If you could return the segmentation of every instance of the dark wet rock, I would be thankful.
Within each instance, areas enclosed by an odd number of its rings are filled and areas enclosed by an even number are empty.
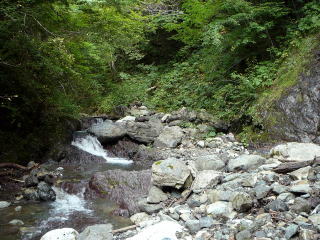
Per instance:
[[[88,130],[88,132],[96,136],[101,143],[104,143],[113,142],[122,138],[127,134],[127,131],[123,124],[119,123],[114,123],[113,121],[109,120],[105,120],[104,122],[98,123],[91,126]]]
[[[89,187],[85,192],[86,197],[93,197],[98,196],[106,198],[116,202],[120,207],[126,211],[131,215],[139,211],[139,209],[137,201],[138,199],[147,195],[150,186],[151,178],[151,171],[149,170],[136,171],[114,170],[107,170],[109,171],[95,173],[91,179],[89,183]]]
[[[33,187],[38,185],[39,181],[36,175],[32,174],[28,176],[25,180],[25,186],[28,187]]]
[[[39,198],[39,200],[46,201],[54,201],[56,199],[56,195],[54,191],[49,184],[48,184],[44,182],[40,182],[37,187],[37,191]]]
[[[23,195],[25,199],[35,201],[39,201],[40,198],[38,192],[36,188],[28,188],[23,191]]]
[[[72,146],[70,146],[66,148],[66,152],[65,157],[61,162],[61,164],[72,165],[79,165],[83,164],[83,165],[95,163],[104,163],[107,161],[102,157],[96,156],[77,148],[78,147]]]
[[[289,209],[286,203],[280,200],[275,200],[271,202],[265,207],[265,211],[270,211],[270,210],[278,212],[284,212],[289,210]]]

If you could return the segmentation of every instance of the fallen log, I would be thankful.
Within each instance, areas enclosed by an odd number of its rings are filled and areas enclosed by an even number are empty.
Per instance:
[[[278,166],[274,169],[273,170],[274,172],[279,173],[285,174],[286,173],[292,172],[301,168],[313,165],[314,164],[319,164],[320,162],[320,161],[315,159],[313,160],[301,162],[291,162],[283,163]]]
[[[31,167],[27,167],[14,163],[7,162],[5,163],[0,163],[0,168],[13,168],[22,170],[27,171],[28,171],[34,168],[38,167],[39,164],[35,164],[35,165]]]
[[[127,231],[133,229],[134,229],[138,226],[136,225],[132,225],[130,226],[118,229],[112,231],[113,234],[115,234]]]

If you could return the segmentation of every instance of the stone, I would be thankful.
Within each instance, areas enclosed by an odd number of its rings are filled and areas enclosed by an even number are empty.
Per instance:
[[[210,189],[217,185],[221,180],[222,179],[222,175],[221,172],[217,172],[213,170],[206,170],[198,172],[198,173],[192,185],[192,190],[195,192],[201,192],[201,190],[208,189]]]
[[[232,218],[236,215],[235,214],[233,211],[232,204],[228,202],[219,201],[208,205],[206,210],[207,212],[207,214],[212,215],[213,218],[219,217],[224,216],[222,217]]]
[[[17,206],[16,208],[15,206],[15,211],[18,212],[22,210],[22,206]]]
[[[195,233],[199,231],[201,229],[200,226],[200,221],[198,220],[187,220],[185,224],[186,224],[186,226],[189,230],[191,233]]]
[[[8,207],[12,204],[11,203],[6,201],[0,201],[0,209]]]
[[[233,159],[229,160],[228,167],[229,171],[236,171],[245,170],[243,171],[253,170],[262,165],[265,163],[266,159],[258,155],[249,155],[245,154]]]
[[[258,198],[256,199],[261,199],[266,197],[270,191],[271,189],[271,187],[267,185],[263,184],[258,184],[254,189],[256,197]]]
[[[98,225],[94,225],[86,227],[84,231],[79,235],[79,240],[112,240],[113,238],[112,229],[112,225],[110,224],[96,224]]]
[[[152,214],[158,212],[163,208],[161,204],[151,204],[147,203],[147,199],[144,198],[139,201],[138,202],[138,206],[140,210],[149,214]]]
[[[127,116],[123,118],[116,121],[116,123],[121,123],[129,121],[134,122],[136,119],[136,117],[132,116]]]
[[[160,120],[151,118],[148,122],[126,122],[124,127],[127,131],[128,136],[132,139],[141,143],[148,144],[153,143],[158,136],[159,136],[163,129],[163,126]]]
[[[311,205],[309,201],[300,197],[296,198],[295,198],[293,203],[291,207],[290,208],[293,212],[297,213],[306,212],[304,213],[309,213],[311,210]]]
[[[33,187],[38,185],[39,181],[36,175],[32,174],[30,174],[25,180],[25,186],[28,187]]]
[[[298,181],[294,182],[292,186],[289,189],[290,192],[301,194],[304,193],[310,193],[312,192],[312,188],[311,188],[309,183],[307,182],[309,181],[303,180],[302,181]]]
[[[16,219],[14,219],[10,221],[9,224],[14,225],[20,225],[20,226],[24,225],[24,222],[22,220]]]
[[[308,217],[308,218],[312,223],[315,227],[316,226],[320,225],[320,214],[314,214]]]
[[[148,197],[147,198],[147,202],[150,203],[159,203],[163,201],[166,201],[168,198],[167,194],[166,194],[159,188],[155,186],[152,186],[149,191]]]
[[[106,143],[113,142],[124,137],[127,133],[127,131],[123,125],[119,123],[115,123],[110,120],[105,120],[104,122],[93,124],[87,131],[92,134],[96,136],[101,143]]]
[[[127,240],[177,240],[176,234],[181,232],[183,231],[183,227],[179,224],[177,222],[169,221],[162,221],[160,222],[155,224],[147,227],[145,228],[140,232],[134,236],[126,239]]]
[[[239,192],[232,197],[231,201],[233,208],[238,212],[242,212],[240,213],[246,212],[251,209],[252,205],[253,205],[253,201],[250,195],[244,192]]]
[[[208,155],[200,156],[197,157],[192,159],[195,163],[196,168],[198,171],[209,170],[222,170],[225,166],[225,164],[217,155],[213,154],[212,155]]]
[[[290,173],[287,174],[291,176],[295,179],[293,180],[307,180],[310,173],[312,169],[312,167],[310,166],[306,166],[308,167],[301,168]]]
[[[277,157],[284,158],[291,161],[299,161],[297,162],[309,161],[313,160],[316,157],[320,156],[320,146],[313,143],[305,143],[289,142],[291,143],[281,144],[271,149],[270,153],[273,157]]]
[[[284,212],[289,210],[288,206],[287,205],[287,204],[280,200],[277,199],[273,201],[266,205],[268,206],[265,207],[265,211],[270,211],[270,210],[278,212]]]
[[[35,201],[39,201],[40,199],[37,189],[33,188],[26,188],[25,190],[24,188],[23,195],[25,199]]]
[[[298,230],[298,226],[294,224],[290,224],[285,230],[285,238],[287,239],[291,239],[296,233],[297,235]]]
[[[138,224],[142,222],[147,221],[151,218],[150,215],[149,215],[146,213],[144,212],[140,212],[142,213],[137,213],[131,216],[130,219],[134,224]]]
[[[232,191],[227,191],[229,190],[224,191],[220,190],[208,190],[207,193],[208,199],[210,203],[213,203],[219,201],[230,201],[230,199],[236,194]]]
[[[277,199],[282,201],[287,202],[295,198],[294,194],[290,193],[281,193],[277,198]]]
[[[79,233],[75,230],[71,228],[61,228],[63,229],[58,229],[52,230],[48,232],[44,235],[42,236],[40,240],[79,240]]]
[[[214,222],[212,218],[208,216],[204,216],[206,217],[202,217],[199,219],[200,227],[201,228],[211,228],[209,227],[213,226]]]
[[[251,234],[249,230],[244,230],[236,234],[236,240],[252,240],[252,238]]]
[[[96,196],[109,199],[109,200],[113,201],[119,205],[122,206],[121,210],[127,212],[122,214],[127,216],[132,215],[140,211],[138,204],[138,200],[143,197],[147,195],[150,187],[151,175],[151,170],[132,171],[128,171],[117,169],[113,170],[109,170],[102,172],[98,172],[93,175],[89,183],[89,187],[85,193],[87,197],[91,196],[94,197]]]
[[[278,194],[284,193],[288,191],[288,187],[277,183],[276,183],[272,185],[272,191]]]
[[[37,187],[37,192],[40,200],[45,201],[54,201],[56,198],[56,194],[50,185],[45,182],[40,182]]]
[[[162,187],[162,186],[166,186],[173,187],[179,189],[184,185],[191,172],[190,171],[189,169],[182,160],[177,159],[173,158],[169,158],[167,159],[162,161],[158,161],[153,164],[152,167],[152,182],[154,185]]]
[[[174,127],[165,127],[161,133],[158,138],[155,139],[154,144],[155,147],[168,148],[174,148],[178,146],[178,144],[180,144],[184,135],[181,128],[177,126],[172,126]]]
[[[316,235],[315,231],[314,231],[307,229],[301,229],[299,235],[300,239],[303,240],[308,240],[315,239],[315,233]]]

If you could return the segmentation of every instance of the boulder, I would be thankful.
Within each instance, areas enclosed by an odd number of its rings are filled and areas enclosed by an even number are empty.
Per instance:
[[[112,225],[110,224],[96,224],[98,225],[94,225],[86,227],[84,231],[79,235],[79,240],[112,240],[113,238],[112,229]]]
[[[157,139],[155,139],[154,146],[157,147],[170,148],[174,148],[176,147],[181,143],[183,135],[184,135],[181,128],[177,126],[172,126],[174,127],[165,127]]]
[[[99,172],[94,174],[89,183],[89,187],[85,193],[86,197],[104,197],[116,202],[120,207],[123,211],[124,215],[128,216],[133,214],[139,212],[138,199],[146,195],[147,195],[150,186],[151,174],[150,170],[134,171],[127,171],[118,169],[116,170],[110,170],[103,172]]]
[[[127,133],[130,138],[138,142],[146,144],[153,143],[155,139],[159,136],[163,128],[163,126],[160,120],[156,119],[150,119],[150,121],[146,122],[126,122],[124,126],[127,130]]]
[[[225,167],[225,163],[217,155],[214,154],[210,155],[200,156],[192,159],[195,161],[195,165],[198,171],[209,170],[221,170]]]
[[[304,180],[308,179],[310,172],[311,174],[312,167],[310,166],[306,166],[308,167],[304,167],[294,171],[290,173],[287,174],[289,175],[295,179],[296,180]]]
[[[291,143],[281,144],[271,149],[270,154],[274,157],[283,158],[292,161],[296,161],[300,162],[313,160],[316,157],[320,156],[320,146],[316,144],[310,143],[305,143],[289,142]]]
[[[222,176],[221,172],[219,172],[212,170],[203,170],[205,171],[200,171],[197,175],[192,185],[192,190],[195,192],[200,192],[201,190],[213,188],[215,186],[221,181]]]
[[[152,166],[152,182],[154,185],[162,187],[163,186],[176,187],[174,188],[180,189],[185,183],[187,179],[190,175],[190,171],[189,169],[182,160],[177,159],[173,158],[168,158],[168,159],[160,161],[155,162]]]
[[[37,192],[40,200],[45,201],[54,201],[56,198],[56,194],[50,185],[45,182],[40,182],[37,187]]]
[[[170,240],[178,240],[176,236],[176,233],[181,232],[183,231],[183,227],[179,224],[177,222],[171,221],[162,221],[160,222],[155,224],[151,226],[149,226],[145,228],[139,233],[132,237],[126,239],[129,240],[165,240],[163,239]]]
[[[131,216],[130,219],[134,224],[138,224],[142,222],[147,221],[151,219],[151,216],[144,212],[140,212],[142,213],[137,213]]]
[[[159,212],[163,207],[161,204],[154,204],[148,203],[146,198],[142,198],[142,199],[138,201],[138,206],[140,211],[145,212],[149,214],[151,214]]]
[[[149,191],[148,197],[147,198],[147,202],[150,203],[159,203],[163,201],[166,201],[168,198],[167,194],[166,194],[159,188],[155,186],[152,186]]]
[[[265,208],[266,211],[270,211],[270,210],[278,212],[284,212],[289,210],[289,209],[286,203],[280,200],[277,199],[273,201],[268,204],[267,205]]]
[[[266,159],[258,155],[249,155],[245,154],[233,159],[231,159],[228,164],[228,167],[229,171],[233,171],[244,170],[244,171],[253,170],[262,165],[266,162]]]
[[[96,136],[101,143],[106,143],[113,142],[124,137],[125,136],[127,132],[123,124],[119,123],[114,123],[113,121],[109,120],[104,120],[106,121],[100,123],[94,124],[87,130],[90,133]]]
[[[79,238],[79,233],[75,230],[71,228],[63,228],[61,229],[56,229],[48,232],[44,235],[42,236],[40,240],[78,240]]]

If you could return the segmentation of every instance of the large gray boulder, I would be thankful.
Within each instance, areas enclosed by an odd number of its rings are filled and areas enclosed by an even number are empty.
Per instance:
[[[184,135],[181,128],[177,126],[172,126],[174,127],[165,127],[157,139],[155,140],[154,145],[156,147],[174,148],[176,147],[181,143],[183,135]]]
[[[212,154],[210,155],[199,156],[194,158],[193,158],[196,167],[198,171],[209,170],[222,170],[225,166],[225,162],[221,160],[219,156],[214,154]]]
[[[112,225],[110,224],[96,224],[98,225],[94,225],[86,227],[84,231],[80,234],[79,239],[80,240],[112,240],[113,238],[112,229]]]
[[[178,189],[180,189],[185,183],[187,179],[190,175],[191,174],[189,169],[183,161],[178,159],[172,158],[168,158],[168,159],[160,161],[155,162],[152,166],[152,183],[157,186],[163,187],[164,186],[174,187]]]
[[[109,120],[105,120],[105,121],[101,123],[93,124],[87,131],[90,133],[95,135],[101,143],[106,143],[115,141],[122,138],[126,135],[127,131],[122,123],[114,123],[113,121]]]
[[[242,170],[246,171],[249,170],[253,170],[262,165],[265,163],[266,159],[258,155],[249,155],[245,154],[233,159],[231,159],[228,164],[228,167],[229,171],[233,171]]]
[[[308,161],[312,160],[316,157],[320,157],[320,146],[316,144],[310,143],[305,143],[289,142],[291,143],[282,144],[278,145],[275,147],[271,149],[270,153],[272,156],[282,158],[293,161]]]
[[[127,133],[130,138],[141,143],[150,144],[148,143],[153,143],[155,139],[159,136],[163,128],[163,126],[160,120],[158,119],[152,118],[147,122],[126,122],[125,127],[127,129]]]

